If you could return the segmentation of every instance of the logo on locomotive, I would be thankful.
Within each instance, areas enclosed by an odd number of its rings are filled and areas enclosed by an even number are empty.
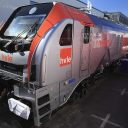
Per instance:
[[[1,59],[3,60],[1,61],[12,62],[12,55],[10,54],[3,54],[3,52],[1,57],[3,57]]]
[[[61,49],[60,52],[60,67],[67,66],[65,65],[70,65],[72,61],[72,48],[63,48],[65,49]]]

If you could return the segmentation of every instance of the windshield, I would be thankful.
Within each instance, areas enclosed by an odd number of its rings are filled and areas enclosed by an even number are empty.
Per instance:
[[[32,16],[28,15],[30,16],[18,16],[15,18],[13,20],[9,26],[4,33],[4,36],[12,37],[16,37],[20,34],[21,34],[20,36],[21,38],[25,38],[28,33],[33,25],[36,24],[37,24],[35,30],[30,33],[29,37],[33,37],[36,33],[38,27],[39,29],[39,27],[43,21],[46,15],[30,15]]]

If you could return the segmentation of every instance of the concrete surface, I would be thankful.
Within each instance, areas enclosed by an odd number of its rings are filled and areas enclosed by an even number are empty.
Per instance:
[[[108,74],[103,78],[100,80],[96,82],[96,86],[89,90],[88,95],[77,101],[71,105],[67,105],[62,109],[54,115],[53,115],[49,125],[50,128],[128,128],[128,75],[115,73],[113,74]]]
[[[96,82],[95,87],[91,88],[88,92],[87,95],[76,101],[70,104],[65,105],[65,106],[55,113],[53,114],[51,119],[48,123],[47,126],[50,128],[128,128],[128,75],[119,73],[115,73],[111,74],[106,74],[103,78]],[[29,123],[23,120],[18,119],[18,118],[9,112],[5,104],[5,108],[4,109],[4,105],[0,105],[0,128],[29,128],[30,122]],[[44,128],[44,126],[41,127]]]

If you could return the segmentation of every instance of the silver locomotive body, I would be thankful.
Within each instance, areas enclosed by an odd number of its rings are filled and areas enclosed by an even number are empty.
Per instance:
[[[0,72],[1,78],[5,81],[13,81],[12,87],[13,87],[14,96],[24,101],[30,101],[34,117],[35,126],[39,126],[43,123],[43,119],[49,115],[52,111],[66,103],[74,91],[83,80],[88,78],[98,70],[101,70],[110,64],[118,60],[122,57],[127,54],[128,47],[127,44],[128,34],[128,29],[124,27],[97,17],[95,16],[89,15],[61,3],[49,3],[45,4],[41,4],[22,7],[18,8],[12,15],[4,26],[1,31],[0,38]],[[28,119],[30,111],[29,106],[21,103],[13,99],[9,99],[9,103],[12,112],[26,119]],[[18,105],[20,109],[20,105],[25,107],[21,111],[21,113],[17,113],[14,109]],[[17,105],[12,108],[12,104]],[[24,109],[26,112],[23,113]]]

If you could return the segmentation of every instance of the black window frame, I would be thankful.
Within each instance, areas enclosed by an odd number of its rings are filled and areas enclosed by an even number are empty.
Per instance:
[[[85,26],[84,29],[83,36],[84,40],[84,44],[88,44],[90,41],[90,27],[89,26]]]
[[[14,11],[9,18],[2,28],[0,32],[0,37],[7,39],[6,38],[12,39],[13,38],[15,37],[4,36],[4,33],[14,19],[15,18],[19,16],[23,16],[36,15],[46,15],[46,18],[52,9],[54,5],[52,4],[54,3],[43,3],[41,4],[37,4],[24,6],[20,7],[15,10]],[[29,14],[29,11],[34,7],[38,8],[37,9],[37,11],[33,14]]]
[[[64,29],[60,37],[60,41],[59,42],[60,46],[68,46],[72,45],[72,34],[73,30],[71,29],[73,29],[73,25],[71,24],[67,24]],[[68,31],[69,34],[65,34],[65,33],[68,29],[69,33]],[[72,31],[69,31],[70,30]]]

